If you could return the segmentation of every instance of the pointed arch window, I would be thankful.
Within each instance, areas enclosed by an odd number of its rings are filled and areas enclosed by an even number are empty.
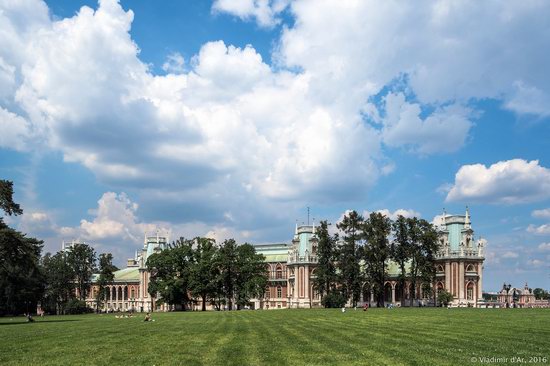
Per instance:
[[[276,279],[282,279],[283,277],[283,272],[282,267],[279,263],[279,265],[277,265],[276,270]]]

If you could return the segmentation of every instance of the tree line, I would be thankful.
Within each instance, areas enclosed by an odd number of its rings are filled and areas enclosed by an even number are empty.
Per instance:
[[[48,312],[60,314],[71,312],[80,312],[86,307],[83,301],[88,293],[92,273],[97,270],[101,272],[100,277],[105,283],[112,280],[112,272],[117,269],[112,264],[112,257],[110,253],[101,254],[99,267],[96,266],[96,254],[92,247],[85,245],[76,245],[65,251],[61,251],[53,255],[47,252],[42,258],[43,241],[30,237],[8,226],[0,216],[0,315],[28,313],[34,312],[39,301]],[[23,211],[19,205],[13,201],[13,182],[5,180],[0,180],[0,209],[10,216],[22,215]],[[98,296],[98,308],[101,297]],[[104,289],[99,293],[105,293]]]
[[[371,213],[366,218],[354,211],[347,213],[336,226],[339,232],[331,233],[327,221],[322,221],[316,231],[318,238],[318,264],[314,286],[321,296],[324,307],[340,307],[350,300],[354,307],[360,299],[361,291],[365,287],[372,289],[377,306],[384,306],[384,285],[387,279],[389,261],[393,261],[399,268],[398,280],[402,305],[405,305],[406,281],[410,284],[411,288],[416,289],[418,285],[429,292],[435,278],[435,256],[438,249],[438,234],[433,225],[424,219],[399,217],[395,221],[378,212]],[[410,293],[409,301],[411,306],[420,295],[415,290]]]
[[[160,293],[161,301],[172,305],[181,306],[184,311],[196,299],[200,299],[203,311],[206,310],[206,303],[210,301],[218,310],[225,306],[230,310],[234,308],[240,309],[250,304],[250,299],[263,297],[268,280],[263,255],[256,253],[255,248],[249,244],[238,245],[234,239],[225,240],[218,246],[213,238],[197,238],[189,240],[182,238],[171,244],[169,248],[150,256],[147,261],[147,267],[150,274],[149,292],[153,297]]]
[[[48,253],[41,257],[44,242],[9,227],[0,216],[0,315],[34,312],[39,302],[45,312],[59,314],[89,312],[85,302],[93,283],[98,288],[95,292],[95,310],[99,311],[107,297],[108,286],[114,282],[114,272],[119,269],[113,264],[112,253],[97,254],[91,246],[84,244],[76,244],[54,254]],[[251,298],[263,296],[268,281],[262,255],[256,253],[254,247],[249,244],[238,245],[233,239],[226,240],[218,246],[213,239],[197,238],[190,240],[180,238],[163,251],[150,256],[146,264],[151,274],[148,292],[161,301],[173,305],[181,305],[185,310],[195,298],[201,299],[203,311],[208,300],[218,308],[227,305],[229,309],[245,307]],[[10,216],[22,215],[23,211],[13,200],[13,182],[0,179],[0,209]]]

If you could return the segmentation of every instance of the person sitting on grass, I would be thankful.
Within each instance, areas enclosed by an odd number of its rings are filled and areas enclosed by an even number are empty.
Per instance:
[[[34,322],[34,320],[31,315],[30,313],[26,315],[27,319],[27,322]]]
[[[149,322],[152,321],[151,318],[150,314],[148,311],[144,320],[145,322]]]

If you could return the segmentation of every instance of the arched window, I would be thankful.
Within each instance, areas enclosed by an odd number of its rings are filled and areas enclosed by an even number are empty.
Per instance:
[[[282,279],[283,277],[283,272],[282,267],[279,263],[276,268],[276,279]]]
[[[135,297],[135,289],[133,288],[131,288],[131,298],[134,299]]]
[[[473,265],[471,264],[469,264],[466,269],[466,272],[475,272],[475,269]]]
[[[277,286],[277,298],[281,298],[282,296],[282,290],[281,286]]]
[[[436,271],[439,272],[443,272],[444,270],[442,265],[438,265],[436,268]]]
[[[270,286],[266,287],[265,293],[265,297],[268,298],[272,297],[271,296],[270,291],[270,287],[268,287]]]

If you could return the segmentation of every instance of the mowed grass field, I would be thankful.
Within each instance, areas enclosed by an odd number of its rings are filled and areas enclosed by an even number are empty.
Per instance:
[[[445,365],[467,365],[498,362],[483,362],[483,357],[508,359],[510,364],[516,363],[512,357],[523,357],[526,363],[537,360],[532,357],[547,358],[537,364],[550,364],[550,309],[462,309],[404,308],[400,309],[370,309],[366,312],[350,309],[345,313],[334,309],[168,313],[153,313],[154,322],[143,322],[143,316],[126,319],[117,319],[112,315],[52,316],[38,319],[33,323],[24,323],[24,318],[0,318],[0,365],[259,365]]]

